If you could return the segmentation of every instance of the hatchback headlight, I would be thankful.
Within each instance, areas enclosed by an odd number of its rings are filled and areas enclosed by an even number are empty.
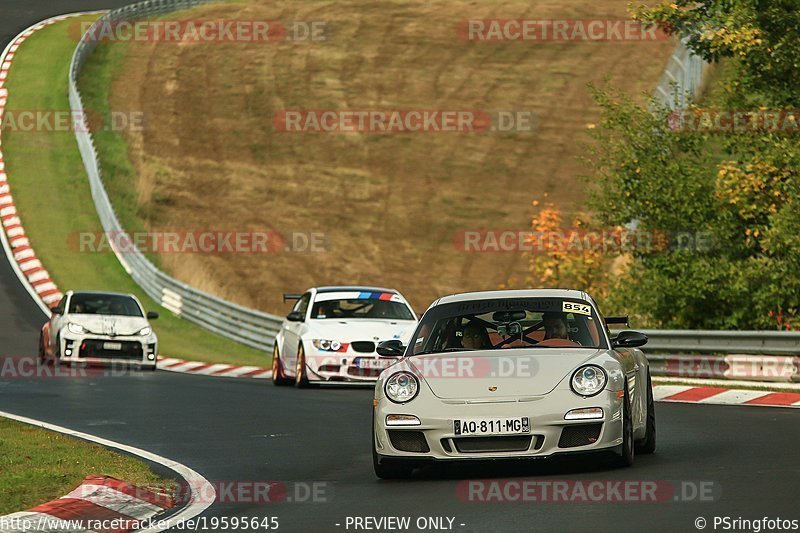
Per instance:
[[[416,376],[408,372],[402,371],[394,374],[387,379],[384,388],[387,398],[395,403],[405,403],[410,401],[415,398],[419,391],[419,382]]]
[[[147,336],[151,334],[152,332],[152,328],[148,326],[143,328],[137,332],[137,335],[143,336]]]
[[[86,333],[86,329],[82,326],[78,324],[74,323],[69,323],[68,326],[68,330],[70,333],[77,334],[82,334]]]
[[[604,389],[607,382],[607,377],[606,373],[601,367],[594,365],[586,365],[577,369],[572,376],[571,381],[571,386],[574,392],[581,396],[588,397],[597,395]]]

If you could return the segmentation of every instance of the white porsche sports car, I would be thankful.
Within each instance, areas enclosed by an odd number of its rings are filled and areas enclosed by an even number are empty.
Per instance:
[[[137,298],[130,294],[88,291],[68,291],[58,304],[51,309],[52,315],[49,321],[42,326],[39,342],[39,354],[41,362],[104,364],[122,363],[135,365],[151,370],[156,370],[158,347],[157,337],[148,321],[159,317],[157,312],[145,312]]]
[[[656,440],[655,414],[648,361],[637,347],[647,343],[647,337],[635,331],[622,331],[612,337],[607,324],[627,323],[627,317],[603,317],[591,297],[581,291],[540,289],[467,293],[440,298],[424,313],[408,345],[395,339],[380,344],[378,354],[404,358],[383,372],[375,387],[372,440],[374,470],[380,478],[405,477],[424,462],[538,457],[581,452],[608,452],[619,465],[631,465],[636,453],[653,453]]]
[[[417,318],[411,307],[399,292],[391,289],[371,287],[335,286],[312,288],[302,294],[284,294],[284,300],[296,300],[294,307],[283,322],[275,341],[272,368],[273,384],[280,385],[294,383],[298,388],[310,384],[342,382],[373,384],[381,371],[394,363],[397,358],[377,356],[376,347],[381,341],[394,340],[407,343],[417,323]]]

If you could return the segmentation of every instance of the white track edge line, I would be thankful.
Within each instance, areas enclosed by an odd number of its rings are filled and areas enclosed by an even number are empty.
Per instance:
[[[209,481],[196,471],[178,462],[145,450],[60,426],[6,412],[0,410],[0,416],[23,423],[39,427],[119,450],[142,458],[166,467],[180,475],[187,482],[191,495],[188,503],[178,512],[167,519],[168,527],[159,527],[155,525],[138,531],[146,532],[164,531],[200,514],[213,504],[216,499],[216,491]],[[199,498],[200,493],[203,497]]]

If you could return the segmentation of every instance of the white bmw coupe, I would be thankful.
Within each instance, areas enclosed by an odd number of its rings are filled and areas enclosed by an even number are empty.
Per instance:
[[[411,307],[399,292],[385,288],[344,286],[311,288],[302,294],[284,294],[284,300],[297,300],[284,321],[275,341],[272,368],[272,378],[275,385],[295,384],[298,388],[312,384],[341,382],[373,384],[383,370],[395,362],[394,358],[379,357],[375,350],[381,341],[396,340],[407,343],[417,324],[417,318]]]

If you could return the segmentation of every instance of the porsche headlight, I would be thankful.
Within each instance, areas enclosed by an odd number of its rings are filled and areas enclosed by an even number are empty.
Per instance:
[[[152,330],[151,327],[148,326],[143,328],[137,332],[137,335],[143,336],[147,336],[151,334]]]
[[[387,379],[384,387],[387,398],[395,403],[405,403],[413,400],[419,391],[419,382],[415,375],[408,372],[402,371],[394,374]]]
[[[86,329],[82,326],[78,324],[74,323],[69,323],[68,326],[68,330],[70,333],[77,334],[82,334],[86,333]]]
[[[572,376],[571,381],[571,387],[576,394],[586,397],[594,396],[600,393],[604,388],[607,382],[607,377],[606,373],[601,367],[594,365],[586,365],[577,369]]]
[[[312,343],[317,350],[328,351],[339,351],[342,347],[341,342],[335,340],[319,339],[313,339]]]

